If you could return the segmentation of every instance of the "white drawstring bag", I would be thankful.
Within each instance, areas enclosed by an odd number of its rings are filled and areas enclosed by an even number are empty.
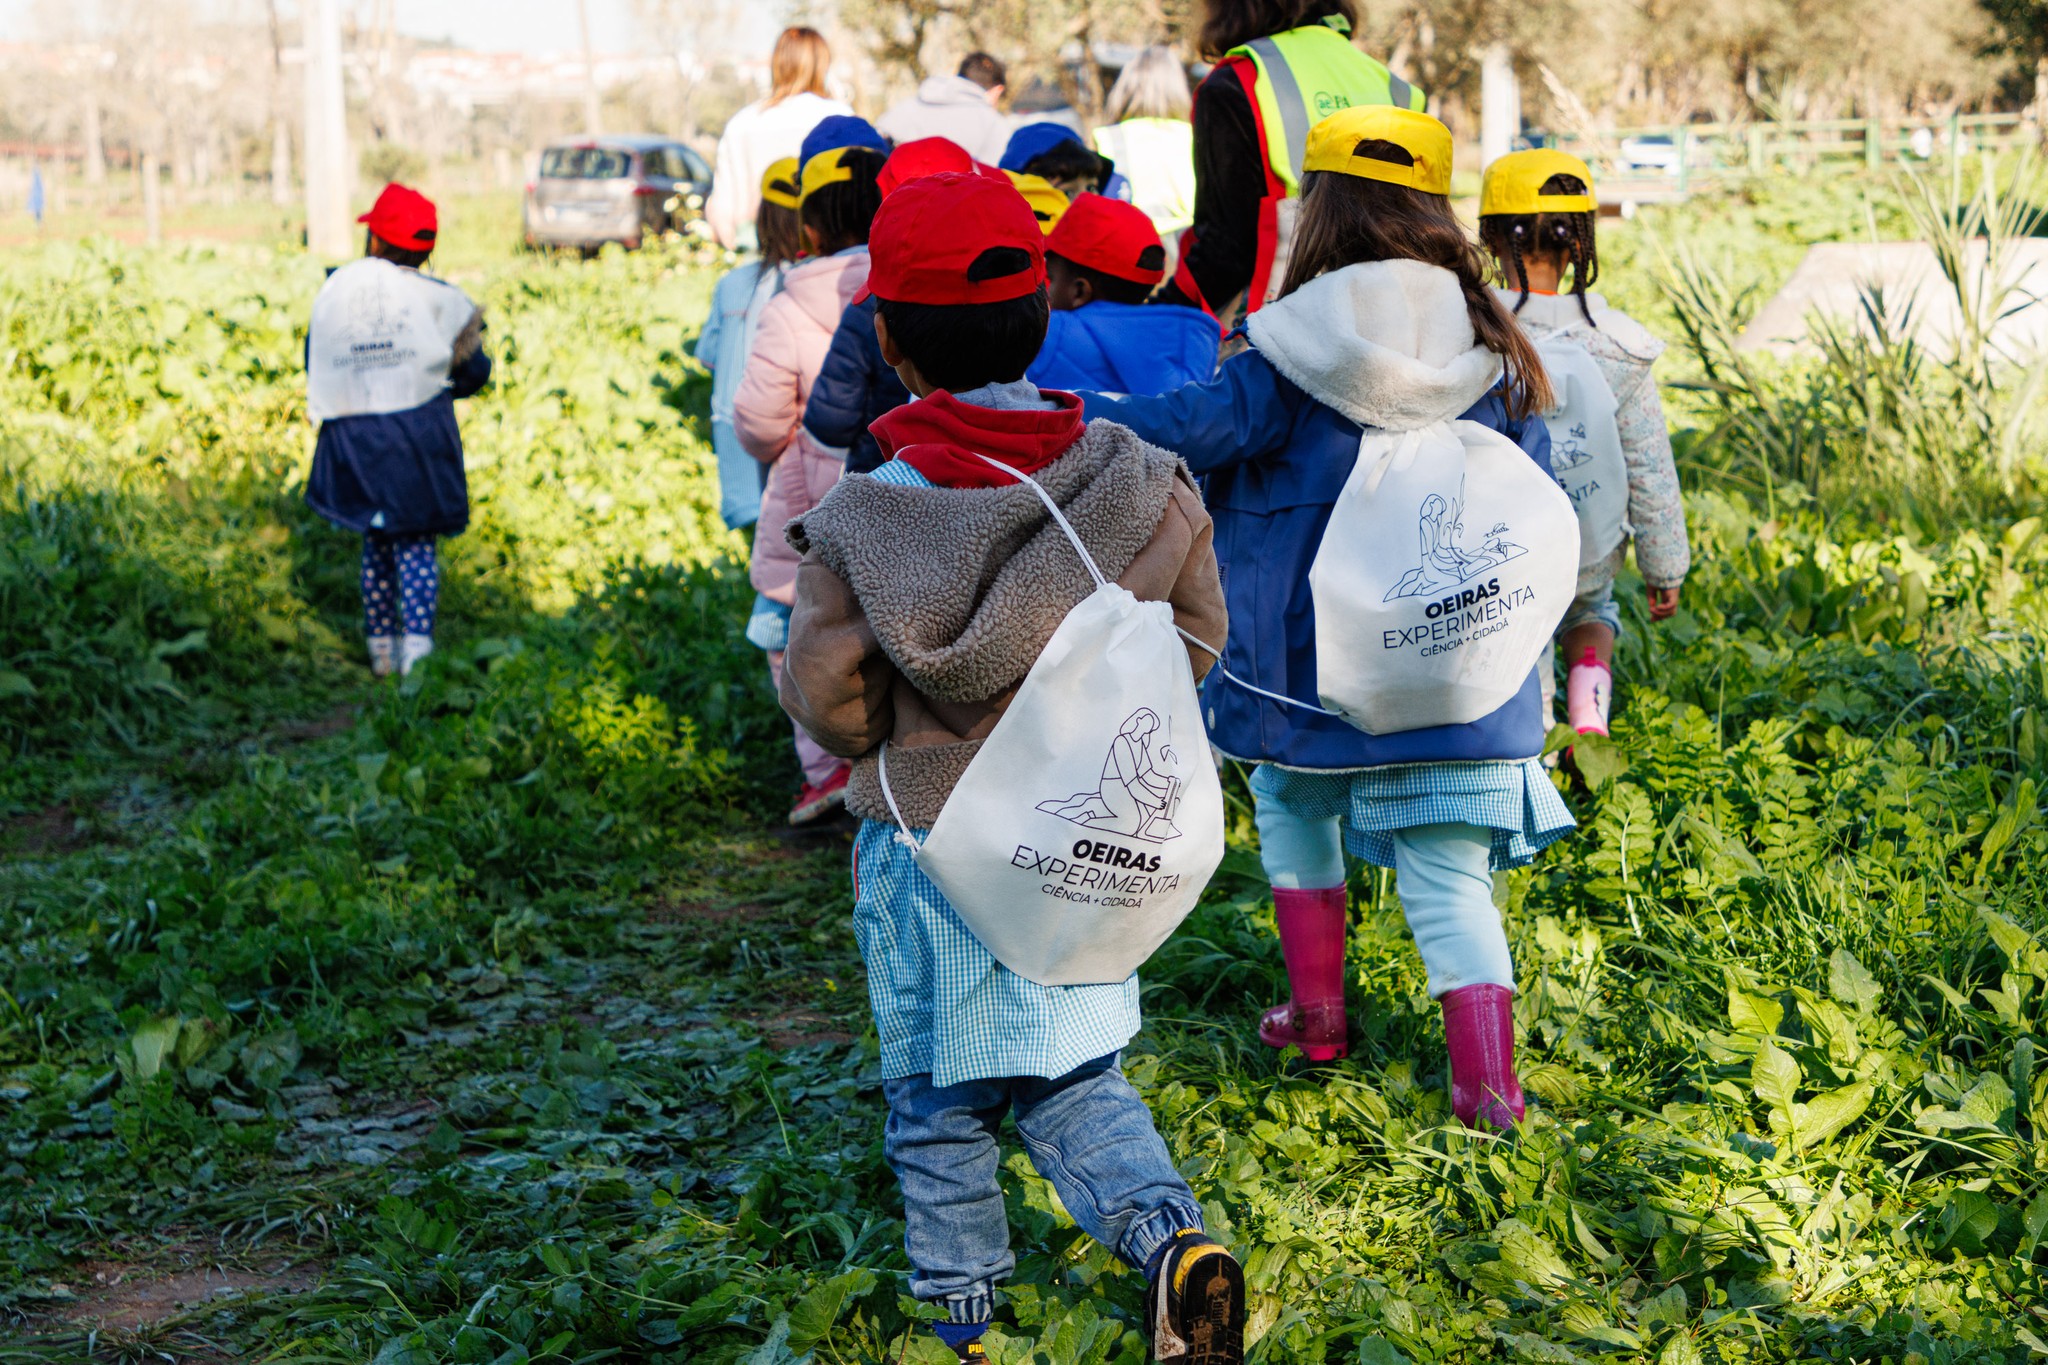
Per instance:
[[[1005,967],[1025,979],[1048,986],[1118,983],[1135,971],[1189,914],[1224,853],[1223,797],[1208,747],[1192,671],[1169,603],[1142,600],[1106,579],[1060,510],[1035,480],[983,455],[987,462],[1031,486],[1072,543],[1098,586],[1067,614],[956,785],[921,845],[911,834],[888,786],[886,745],[879,759],[881,785],[904,842],[971,932]]]
[[[316,297],[312,312],[308,360],[308,410],[315,420],[406,411],[427,403],[448,387],[454,344],[476,310],[468,298],[456,287],[379,258],[364,257],[334,271]]]
[[[1506,703],[1522,688],[1573,597],[1579,556],[1577,520],[1567,496],[1517,444],[1479,423],[1461,419],[1405,431],[1367,430],[1352,472],[1335,504],[1309,575],[1315,610],[1318,691],[1323,706],[1369,734],[1382,735],[1482,719]]]
[[[1563,336],[1552,336],[1536,342],[1560,404],[1543,416],[1551,438],[1552,472],[1572,503],[1580,526],[1580,565],[1585,568],[1606,558],[1625,538],[1628,497],[1628,477],[1617,420],[1618,404],[1611,386],[1586,347]]]

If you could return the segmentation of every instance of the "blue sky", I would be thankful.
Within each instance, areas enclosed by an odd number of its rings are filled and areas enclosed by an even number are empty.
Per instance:
[[[453,38],[459,45],[482,50],[541,52],[573,49],[579,41],[574,0],[399,0],[395,8],[400,30],[422,38]],[[602,50],[630,50],[644,42],[629,0],[589,0],[593,44]],[[782,6],[762,0],[728,0],[734,12],[745,16],[734,26],[733,43],[744,48],[766,48],[778,26]],[[33,41],[44,35],[36,21],[37,0],[0,0],[0,41]],[[261,0],[214,0],[217,10],[245,12],[254,23],[265,11]],[[283,7],[289,16],[297,10],[292,0],[284,0]]]

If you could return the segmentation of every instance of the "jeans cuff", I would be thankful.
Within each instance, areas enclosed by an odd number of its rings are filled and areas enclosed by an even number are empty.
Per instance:
[[[1137,1220],[1129,1227],[1116,1253],[1130,1265],[1142,1269],[1146,1267],[1157,1249],[1185,1230],[1205,1230],[1200,1209],[1194,1204],[1175,1201]]]
[[[994,1316],[993,1285],[985,1282],[966,1291],[948,1295],[944,1300],[949,1323],[976,1325],[989,1323]]]

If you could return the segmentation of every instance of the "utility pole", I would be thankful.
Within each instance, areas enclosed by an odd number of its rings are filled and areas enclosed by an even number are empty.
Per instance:
[[[333,258],[349,255],[352,243],[349,202],[352,167],[348,155],[341,55],[340,0],[302,0],[306,65],[304,160],[308,249],[317,256]]]
[[[595,137],[602,133],[599,94],[595,70],[588,13],[588,0],[578,0],[577,7],[585,72],[585,131],[587,136]]]
[[[1520,132],[1521,108],[1519,89],[1510,49],[1505,43],[1496,42],[1486,47],[1481,54],[1482,105],[1481,126],[1481,151],[1483,164],[1489,164],[1513,150],[1514,141]]]

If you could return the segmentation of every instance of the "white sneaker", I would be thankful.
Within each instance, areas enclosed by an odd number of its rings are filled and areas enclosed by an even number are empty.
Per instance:
[[[379,678],[388,677],[398,669],[396,637],[386,636],[371,636],[366,638],[372,675]]]
[[[407,633],[400,638],[396,658],[397,671],[401,676],[408,675],[416,664],[434,651],[434,641],[432,636]]]

